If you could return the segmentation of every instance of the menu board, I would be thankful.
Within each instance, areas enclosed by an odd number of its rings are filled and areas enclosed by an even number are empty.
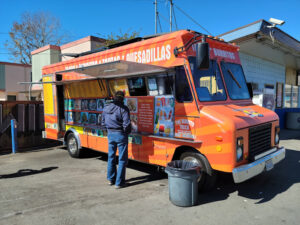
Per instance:
[[[155,97],[154,128],[154,134],[166,137],[174,137],[174,97],[172,96],[157,96]]]
[[[153,115],[154,113],[154,98],[155,97],[151,96],[140,97],[138,100],[138,124],[139,132],[153,133],[154,125]]]

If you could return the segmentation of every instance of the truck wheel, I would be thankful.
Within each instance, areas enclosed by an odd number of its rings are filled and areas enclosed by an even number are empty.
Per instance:
[[[199,153],[191,152],[185,152],[181,154],[180,159],[181,160],[189,161],[194,162],[199,164],[201,168],[201,174],[198,180],[198,187],[199,191],[206,191],[211,190],[214,186],[216,182],[216,173],[211,167],[206,157]]]
[[[78,146],[78,145],[75,135],[72,133],[70,133],[67,137],[67,148],[69,153],[71,157],[75,158],[79,158],[80,156],[80,150]]]

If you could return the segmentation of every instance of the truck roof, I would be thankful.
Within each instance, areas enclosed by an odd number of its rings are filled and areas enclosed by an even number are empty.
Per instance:
[[[117,61],[129,61],[138,63],[149,64],[168,68],[184,64],[184,57],[174,55],[174,47],[181,47],[188,43],[196,34],[200,39],[201,34],[194,31],[186,30],[180,30],[175,32],[143,37],[145,38],[138,38],[109,46],[109,49],[93,53],[86,53],[81,56],[65,61],[49,65],[43,67],[42,72],[43,75],[55,73],[62,71],[72,70],[80,68],[102,64]],[[209,38],[211,43],[216,42],[220,42],[218,45],[226,46],[227,50],[231,45],[232,50],[236,51],[236,47],[234,47],[230,44]],[[186,52],[182,55],[185,56]]]

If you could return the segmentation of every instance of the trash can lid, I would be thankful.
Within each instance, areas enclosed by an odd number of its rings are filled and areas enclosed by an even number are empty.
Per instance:
[[[176,161],[172,161],[167,164],[167,168],[173,170],[183,171],[194,170],[200,170],[201,168],[200,164],[198,163],[193,162],[189,161],[181,160],[174,160]]]

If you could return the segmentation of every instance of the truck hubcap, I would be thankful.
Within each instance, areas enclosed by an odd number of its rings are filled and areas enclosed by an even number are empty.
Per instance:
[[[69,143],[68,144],[70,152],[74,154],[74,152],[75,154],[77,150],[77,146],[76,139],[73,137],[69,139]]]

